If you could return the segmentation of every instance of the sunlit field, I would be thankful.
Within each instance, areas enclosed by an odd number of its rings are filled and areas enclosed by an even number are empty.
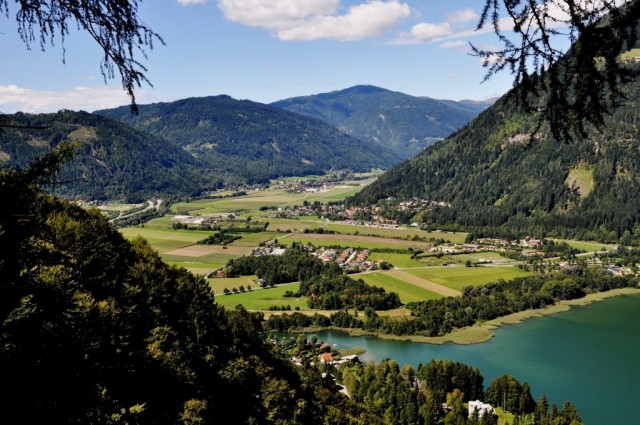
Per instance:
[[[411,302],[423,301],[425,300],[442,298],[442,295],[429,291],[407,282],[394,278],[391,273],[381,272],[376,272],[374,273],[368,273],[351,276],[355,279],[362,279],[368,284],[375,286],[384,288],[388,292],[396,292],[400,298],[401,302],[405,304]]]
[[[460,291],[463,286],[470,285],[474,286],[488,283],[500,279],[508,280],[519,277],[531,274],[518,268],[509,266],[499,267],[482,267],[447,266],[443,267],[433,267],[421,269],[414,269],[406,270],[407,273],[417,276],[423,279],[428,280],[455,290]]]
[[[299,290],[299,284],[283,284],[272,288],[264,289],[255,289],[241,293],[226,295],[216,295],[215,299],[218,304],[232,308],[239,304],[249,310],[267,310],[273,306],[290,306],[293,312],[297,306],[302,311],[310,310],[306,301],[306,297],[291,298],[283,296],[286,291],[290,291],[295,292]]]
[[[280,240],[288,245],[294,242],[299,242],[305,244],[311,244],[317,247],[326,246],[337,246],[359,248],[357,247],[367,248],[372,250],[381,249],[408,249],[408,248],[425,250],[431,248],[433,244],[428,242],[414,241],[398,239],[383,238],[370,236],[329,234],[293,234]]]

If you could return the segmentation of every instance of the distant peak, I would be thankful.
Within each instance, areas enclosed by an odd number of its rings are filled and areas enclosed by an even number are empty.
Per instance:
[[[372,93],[385,92],[389,90],[387,90],[376,86],[370,85],[358,85],[342,90],[344,92],[353,92],[366,94],[368,93]]]

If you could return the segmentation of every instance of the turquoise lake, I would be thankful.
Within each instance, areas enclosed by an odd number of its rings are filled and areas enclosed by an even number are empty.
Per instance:
[[[364,361],[379,361],[389,357],[395,359],[399,365],[426,363],[431,359],[449,359],[478,367],[485,378],[485,386],[493,379],[508,372],[521,382],[529,382],[535,400],[544,392],[550,401],[560,407],[567,401],[574,402],[586,425],[640,424],[637,408],[640,386],[640,295],[615,297],[583,307],[576,307],[567,312],[528,320],[520,324],[504,326],[497,330],[494,338],[482,344],[466,345],[447,344],[435,345],[377,339],[373,337],[351,337],[343,333],[330,331],[318,333],[320,339],[342,347],[363,347],[367,352],[359,357]]]

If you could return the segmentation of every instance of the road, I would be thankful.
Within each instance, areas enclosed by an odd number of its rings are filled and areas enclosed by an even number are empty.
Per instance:
[[[151,210],[155,210],[157,211],[160,207],[163,201],[161,199],[157,199],[155,204],[151,199],[147,201],[148,205],[142,210],[134,212],[129,214],[121,213],[115,218],[109,220],[109,222],[113,222],[117,220],[129,218],[138,215],[143,214]]]

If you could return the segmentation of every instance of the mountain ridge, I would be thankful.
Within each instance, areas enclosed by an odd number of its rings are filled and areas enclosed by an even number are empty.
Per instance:
[[[137,202],[152,197],[191,194],[218,187],[222,180],[208,172],[205,164],[187,153],[177,145],[164,139],[134,129],[118,121],[81,111],[63,110],[52,114],[29,114],[19,113],[7,116],[14,123],[21,128],[7,128],[0,136],[1,165],[5,168],[24,168],[62,143],[76,143],[76,153],[74,158],[62,166],[60,180],[65,183],[56,185],[56,193],[68,197],[101,200],[121,200]]]
[[[386,145],[403,158],[407,159],[417,154],[425,148],[447,136],[468,122],[480,112],[481,106],[441,100],[425,97],[417,97],[371,85],[357,85],[348,88],[322,93],[285,99],[271,103],[271,105],[304,115],[322,119],[345,133],[366,141],[372,141]]]
[[[188,98],[175,101],[141,105],[137,116],[132,115],[127,106],[106,110],[100,110],[93,113],[111,117],[139,129],[171,140],[196,157],[225,172],[245,177],[247,182],[263,182],[273,178],[290,175],[322,174],[332,169],[351,169],[355,171],[367,171],[373,168],[385,169],[401,160],[397,156],[380,144],[363,142],[342,133],[319,119],[306,117],[271,106],[247,100],[238,100],[226,95]]]

